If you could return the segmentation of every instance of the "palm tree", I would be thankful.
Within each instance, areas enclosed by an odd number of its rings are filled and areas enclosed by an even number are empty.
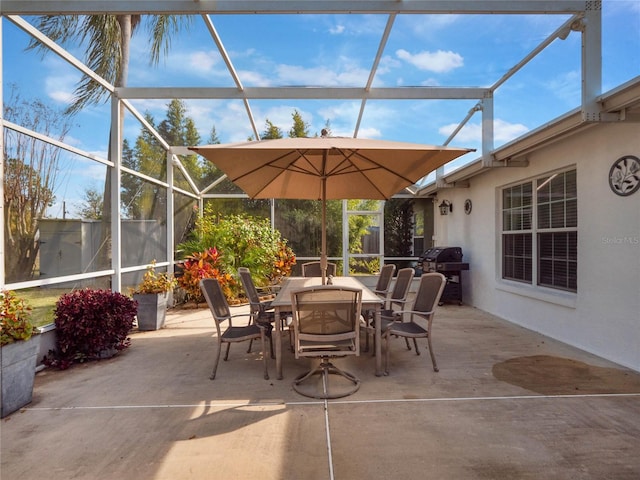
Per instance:
[[[183,26],[188,27],[193,17],[163,15],[151,16],[131,15],[60,15],[56,16],[42,16],[38,18],[36,26],[40,31],[60,45],[86,45],[85,63],[96,73],[116,87],[126,87],[128,74],[131,38],[145,25],[149,35],[150,53],[150,63],[156,66],[162,55],[168,52],[172,35],[178,33]],[[108,92],[89,77],[84,75],[75,89],[75,102],[67,108],[67,113],[76,113],[87,105],[104,101],[108,98]],[[34,38],[28,48],[45,53],[50,50]]]
[[[182,26],[188,27],[192,17],[163,15],[151,16],[131,15],[61,15],[39,17],[35,26],[47,36],[61,45],[86,45],[85,64],[96,73],[116,87],[127,87],[131,38],[145,24],[149,35],[150,53],[150,63],[156,66],[162,55],[166,55],[170,46],[172,34],[179,32]],[[85,74],[75,89],[75,101],[67,108],[66,113],[73,114],[82,110],[85,106],[108,100],[110,93]],[[111,174],[107,169],[104,192],[102,223],[102,238],[97,268],[108,268],[108,262],[111,216]],[[34,38],[28,48],[47,53],[49,49]],[[121,104],[120,119],[120,132],[124,126],[124,108]],[[111,141],[109,141],[109,158],[113,161],[111,149]]]

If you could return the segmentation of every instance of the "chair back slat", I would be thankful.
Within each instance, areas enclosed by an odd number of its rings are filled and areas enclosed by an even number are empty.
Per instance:
[[[237,270],[246,295],[250,303],[251,309],[253,312],[256,308],[259,309],[260,302],[259,295],[254,283],[249,269],[245,267],[241,267]]]
[[[322,277],[321,262],[317,261],[313,261],[302,264],[302,273],[303,277]],[[328,263],[326,276],[336,276],[337,269],[337,265],[334,263]]]
[[[394,264],[387,264],[382,267],[375,289],[375,293],[386,296],[389,290],[390,286],[396,267]]]
[[[413,268],[405,268],[399,270],[396,279],[392,292],[390,296],[390,300],[404,300],[407,296],[415,272]]]
[[[223,322],[231,317],[231,313],[227,302],[221,287],[217,279],[209,278],[200,280],[200,284],[201,290],[216,322],[219,323]]]
[[[413,306],[412,310],[418,312],[425,312],[425,313],[434,311],[439,301],[447,279],[440,273],[433,272],[425,274],[421,277],[419,286]]]

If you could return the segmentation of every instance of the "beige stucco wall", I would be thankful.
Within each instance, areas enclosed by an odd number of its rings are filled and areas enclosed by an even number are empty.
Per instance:
[[[436,215],[436,244],[463,247],[464,261],[470,262],[470,271],[463,276],[464,302],[526,327],[640,371],[640,191],[628,197],[620,197],[611,191],[608,184],[609,170],[613,162],[623,155],[640,156],[640,124],[605,124],[594,126],[570,137],[557,141],[530,154],[528,167],[496,168],[471,179],[469,188],[439,190],[438,200],[445,198],[453,202],[454,211],[447,216]],[[498,217],[501,187],[572,166],[576,166],[578,191],[578,294],[528,286],[502,280],[500,266],[500,221]],[[472,199],[473,209],[470,215],[464,214],[463,205],[466,198]]]

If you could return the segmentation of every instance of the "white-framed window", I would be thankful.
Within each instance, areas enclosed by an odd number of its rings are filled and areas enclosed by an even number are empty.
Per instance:
[[[526,182],[502,188],[502,278],[572,292],[577,292],[577,196],[576,169],[541,176]]]

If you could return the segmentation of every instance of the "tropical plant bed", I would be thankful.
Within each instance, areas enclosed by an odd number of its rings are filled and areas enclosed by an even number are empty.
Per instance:
[[[177,303],[173,308],[178,310],[182,309],[187,310],[192,309],[207,308],[207,305],[205,301],[197,302],[193,300],[188,300],[181,303]],[[248,299],[244,298],[233,298],[226,301],[231,306],[238,306],[249,305]],[[270,294],[268,295],[260,296],[260,301],[266,301],[275,299],[275,294]]]

